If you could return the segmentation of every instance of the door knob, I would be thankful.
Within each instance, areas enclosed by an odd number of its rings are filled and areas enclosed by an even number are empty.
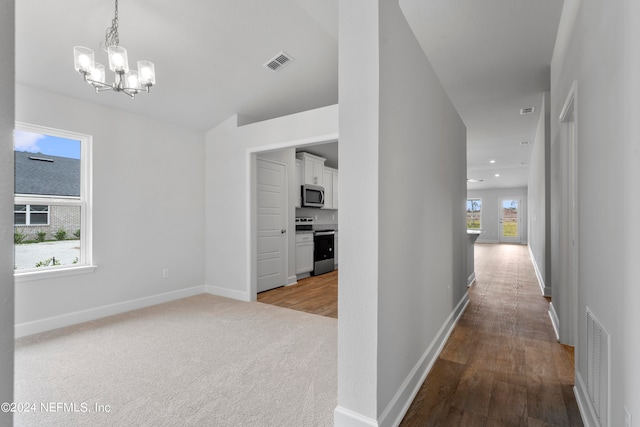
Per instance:
[[[286,233],[286,229],[281,229],[281,233],[283,234]]]

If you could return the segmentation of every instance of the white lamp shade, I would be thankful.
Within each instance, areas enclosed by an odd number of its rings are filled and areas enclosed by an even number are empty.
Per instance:
[[[92,80],[97,82],[104,83],[105,81],[105,66],[99,63],[95,63],[94,67],[91,71],[89,77]]]
[[[125,74],[124,83],[124,87],[127,89],[137,90],[141,90],[141,86],[140,81],[138,74],[138,71],[134,70],[131,70]]]
[[[129,67],[128,62],[127,53],[126,49],[120,46],[109,46],[107,49],[109,60],[109,66],[111,71],[119,73],[125,73],[129,72]]]
[[[95,63],[94,58],[94,52],[90,49],[85,47],[79,46],[74,46],[74,62],[75,70],[82,73],[90,73],[93,68]]]
[[[149,61],[143,60],[139,60],[137,63],[138,70],[141,86],[151,86],[156,83],[155,74],[155,67],[153,63]]]

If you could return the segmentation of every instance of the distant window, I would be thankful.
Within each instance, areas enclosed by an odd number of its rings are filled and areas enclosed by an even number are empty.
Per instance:
[[[467,199],[467,229],[481,229],[482,219],[482,198],[473,198],[471,199]]]
[[[17,124],[14,134],[15,190],[14,213],[14,251],[16,272],[28,274],[33,271],[51,270],[87,266],[91,266],[91,231],[90,182],[91,136],[24,124]]]
[[[14,221],[15,225],[49,225],[49,205],[15,205],[14,214]]]

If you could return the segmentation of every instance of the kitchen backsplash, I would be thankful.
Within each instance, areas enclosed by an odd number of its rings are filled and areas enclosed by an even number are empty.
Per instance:
[[[313,218],[316,225],[321,224],[338,224],[338,210],[329,210],[314,208],[296,208],[295,211],[296,211],[295,216],[298,217],[309,217]]]

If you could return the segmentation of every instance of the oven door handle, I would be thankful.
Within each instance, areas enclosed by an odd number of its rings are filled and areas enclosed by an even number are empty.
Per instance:
[[[317,236],[335,235],[335,231],[326,231],[322,232],[314,232],[314,235]]]

